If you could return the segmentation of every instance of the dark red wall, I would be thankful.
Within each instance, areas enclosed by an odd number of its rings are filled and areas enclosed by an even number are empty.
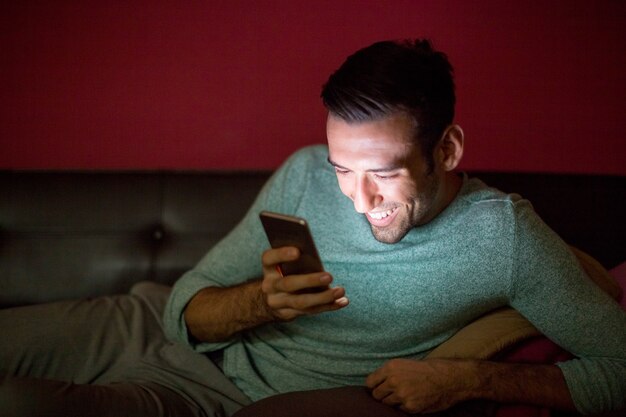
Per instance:
[[[350,52],[380,39],[429,36],[449,56],[455,67],[458,95],[457,120],[467,133],[465,169],[626,174],[626,141],[623,137],[626,57],[626,2],[620,0],[526,1],[521,2],[452,0],[344,1],[227,1],[1,2],[0,168],[179,169],[205,169],[274,168],[295,148],[325,141],[325,113],[319,99],[320,85]]]

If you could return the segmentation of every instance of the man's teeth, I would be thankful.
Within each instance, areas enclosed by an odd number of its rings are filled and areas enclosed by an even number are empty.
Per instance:
[[[369,216],[375,219],[379,220],[385,218],[393,213],[393,209],[382,212],[369,213]]]

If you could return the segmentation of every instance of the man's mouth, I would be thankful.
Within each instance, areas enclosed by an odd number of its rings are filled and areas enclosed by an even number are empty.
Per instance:
[[[391,209],[371,212],[365,213],[368,220],[373,226],[380,227],[385,227],[389,225],[394,220],[396,216],[398,211],[398,207]]]

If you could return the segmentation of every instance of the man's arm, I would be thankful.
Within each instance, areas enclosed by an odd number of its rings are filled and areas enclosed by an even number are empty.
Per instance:
[[[444,410],[460,402],[475,399],[485,399],[503,403],[527,404],[576,411],[561,370],[553,365],[535,365],[502,363],[474,360],[461,360],[429,359],[420,361],[397,359],[388,362],[369,376],[366,381],[367,386],[371,389],[373,397],[388,405],[397,406],[409,413],[424,412],[428,413]]]
[[[286,248],[268,250],[263,255],[262,260],[264,277],[260,280],[253,281],[227,288],[209,287],[200,291],[191,299],[184,312],[184,318],[189,332],[199,342],[218,342],[225,341],[240,332],[274,321],[290,321],[302,315],[315,314],[340,309],[348,304],[344,289],[339,287],[333,288],[328,287],[332,280],[331,276],[325,272],[284,277],[278,272],[277,265],[296,259],[299,255],[298,249],[286,247]],[[311,288],[321,287],[327,287],[323,292],[302,292]]]

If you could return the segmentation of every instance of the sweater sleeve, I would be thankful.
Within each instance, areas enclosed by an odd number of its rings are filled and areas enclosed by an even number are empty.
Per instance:
[[[619,305],[589,279],[568,247],[558,236],[543,223],[526,200],[515,202],[516,238],[515,262],[512,286],[511,305],[534,324],[542,333],[575,356],[573,360],[557,363],[563,373],[575,405],[581,413],[586,414],[621,408],[626,405],[626,314]]]
[[[306,148],[295,154],[284,163],[266,183],[247,213],[237,226],[205,255],[193,269],[185,273],[174,285],[164,311],[164,328],[168,338],[190,346],[200,352],[213,351],[229,345],[232,341],[224,343],[195,343],[189,336],[183,313],[191,298],[201,289],[212,286],[227,287],[260,278],[262,274],[261,255],[269,246],[258,216],[260,211],[265,210],[275,211],[289,214],[295,211],[307,187],[311,148]]]

